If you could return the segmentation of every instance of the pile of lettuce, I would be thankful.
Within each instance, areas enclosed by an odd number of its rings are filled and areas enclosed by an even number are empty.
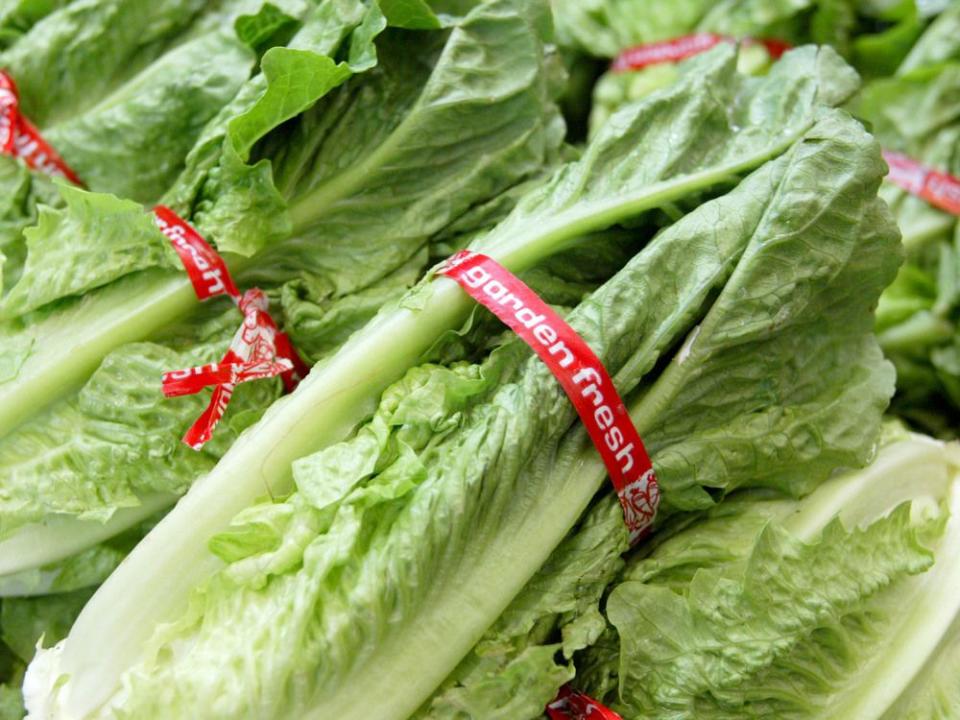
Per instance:
[[[516,602],[565,538],[596,512],[602,514],[607,541],[602,557],[616,562],[626,535],[601,464],[551,374],[526,348],[475,313],[453,282],[429,277],[326,358],[291,397],[274,405],[185,496],[94,595],[63,644],[38,656],[27,675],[27,703],[35,717],[173,717],[203,706],[206,717],[407,717],[442,704],[473,683],[461,662]],[[833,50],[808,47],[791,52],[761,78],[737,72],[735,48],[723,46],[694,60],[681,82],[617,113],[578,159],[559,166],[545,181],[528,186],[505,219],[470,243],[516,271],[538,270],[543,284],[565,267],[558,253],[581,247],[577,262],[624,234],[641,241],[642,250],[613,263],[610,279],[568,311],[568,318],[610,369],[651,451],[664,495],[660,519],[708,509],[737,488],[764,487],[796,495],[810,492],[839,467],[859,467],[870,458],[894,379],[873,335],[873,307],[900,264],[898,232],[877,191],[885,170],[878,145],[850,115],[836,109],[857,90],[857,77]],[[548,665],[527,708],[539,711],[573,671],[548,648],[536,657]],[[568,643],[568,655],[593,644],[603,626],[594,611]],[[574,604],[588,609],[612,577],[606,568],[594,588]]]
[[[960,391],[960,361],[954,361],[960,265],[956,220],[884,183],[883,147],[956,172],[958,3],[849,1],[635,3],[624,0],[233,0],[17,2],[0,5],[0,62],[21,85],[24,110],[88,185],[74,188],[0,156],[0,334],[0,719],[326,718],[536,720],[567,683],[631,718],[945,719],[959,714],[960,450],[883,420],[889,406],[913,424],[949,436]],[[633,549],[603,464],[554,377],[526,346],[434,268],[464,246],[493,256],[560,311],[606,365],[652,457],[662,496],[652,538]],[[288,397],[277,379],[241,385],[213,442],[197,453],[179,441],[210,395],[165,400],[158,385],[161,372],[220,359],[240,319],[226,299],[200,304],[149,208],[167,203],[221,251],[241,287],[263,287],[275,318],[314,370]],[[681,63],[594,81],[582,56],[610,58],[626,47],[701,30],[799,44],[778,60],[759,48],[724,44]],[[571,146],[570,107],[595,114],[589,142]]]
[[[762,44],[751,44],[751,40],[772,40],[794,46],[810,43],[832,46],[865,77],[890,76],[900,65],[931,21],[952,4],[951,0],[905,0],[893,2],[878,0],[686,0],[680,2],[657,0],[552,0],[559,38],[575,66],[588,73],[598,65],[587,58],[597,58],[605,64],[630,47],[671,40],[697,33],[711,33],[748,41],[741,47],[740,64],[742,72],[766,73],[774,59]],[[589,120],[591,132],[604,123],[611,112],[622,103],[640,98],[676,80],[679,70],[676,63],[668,62],[633,71],[605,71],[593,86]]]

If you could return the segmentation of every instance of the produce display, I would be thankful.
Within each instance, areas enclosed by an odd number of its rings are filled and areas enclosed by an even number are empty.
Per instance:
[[[960,719],[960,52],[958,0],[157,0],[16,0],[0,4],[0,720],[326,720]]]

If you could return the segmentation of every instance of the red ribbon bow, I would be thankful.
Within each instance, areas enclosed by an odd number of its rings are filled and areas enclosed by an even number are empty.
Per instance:
[[[198,393],[211,385],[214,389],[208,407],[186,433],[182,441],[198,451],[210,440],[217,425],[224,415],[236,386],[244,382],[280,376],[287,391],[292,391],[309,370],[294,349],[287,335],[280,331],[268,311],[269,300],[261,290],[254,288],[241,295],[220,255],[188,224],[166,207],[159,206],[154,210],[158,228],[170,240],[186,269],[198,298],[202,300],[222,295],[231,296],[243,315],[243,323],[235,335],[227,352],[220,362],[193,368],[165,373],[162,379],[163,392],[168,398]]]

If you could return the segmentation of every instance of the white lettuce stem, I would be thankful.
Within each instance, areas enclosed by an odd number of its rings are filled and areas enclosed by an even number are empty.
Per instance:
[[[0,596],[10,594],[5,589],[7,580],[6,576],[40,567],[63,560],[92,547],[136,525],[162,509],[173,505],[176,500],[174,495],[158,493],[140,498],[140,505],[117,510],[107,522],[92,520],[83,520],[67,515],[54,515],[43,522],[27,525],[17,529],[8,537],[0,541]]]

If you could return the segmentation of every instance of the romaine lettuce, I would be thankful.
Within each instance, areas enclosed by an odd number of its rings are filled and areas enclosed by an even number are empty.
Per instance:
[[[64,646],[36,660],[30,675],[32,712],[44,717],[80,717],[101,715],[174,716],[202,704],[209,717],[260,716],[405,718],[425,701],[543,564],[602,486],[605,473],[550,372],[513,341],[478,365],[420,366],[386,392],[371,422],[342,444],[335,443],[372,409],[382,386],[428,349],[469,308],[452,285],[438,280],[420,286],[395,310],[383,313],[265,416],[152,532],[87,605]],[[761,165],[731,191],[691,212],[662,233],[568,317],[634,399],[633,416],[652,451],[664,494],[663,515],[703,508],[740,486],[761,486],[808,492],[837,467],[860,465],[868,458],[893,382],[872,336],[872,307],[899,264],[897,232],[876,193],[884,170],[876,143],[847,115],[818,103],[844,100],[851,85],[832,51],[797,50],[760,81],[737,75],[732,48],[705,55],[686,82],[616,116],[580,161],[561,168],[551,181],[523,198],[508,218],[474,245],[520,270],[588,231],[703,192]],[[288,498],[246,507],[258,492],[286,493],[292,476],[298,491]],[[689,133],[684,142],[664,143],[657,133]],[[795,90],[789,107],[776,101],[787,84]],[[232,667],[230,674],[202,672],[205,667]],[[185,595],[194,584],[202,584],[188,607]]]
[[[289,45],[266,52],[263,70],[205,130],[169,200],[180,207],[196,207],[195,220],[222,244],[260,237],[242,229],[251,211],[284,196],[315,213],[305,229],[247,263],[240,284],[257,283],[273,296],[276,316],[315,361],[330,353],[388,301],[398,297],[424,273],[431,236],[443,231],[447,240],[491,221],[509,205],[468,218],[516,185],[536,177],[557,153],[563,131],[553,101],[557,71],[538,34],[543,18],[509,1],[480,6],[463,18],[448,18],[451,28],[425,31],[387,29],[378,5],[321,3]],[[179,437],[199,411],[203,397],[166,400],[157,390],[161,371],[218,360],[237,324],[236,311],[216,302],[198,312],[183,272],[159,270],[174,261],[147,213],[130,201],[64,188],[68,204],[60,211],[44,210],[39,226],[28,231],[32,250],[22,279],[4,301],[11,315],[31,310],[0,352],[8,357],[12,376],[0,389],[19,420],[0,442],[0,535],[0,575],[36,570],[95,545],[172,503],[280,393],[276,381],[242,386],[218,437],[198,455],[180,444]],[[95,371],[76,394],[63,382],[81,356],[62,362],[67,349],[55,343],[65,335],[88,344],[78,317],[87,319],[111,353],[87,356]],[[187,318],[159,332],[150,327],[151,301]],[[473,82],[476,57],[499,53],[511,59]],[[352,70],[371,70],[314,108],[315,101]],[[47,352],[51,367],[31,378],[30,361]],[[157,287],[177,287],[176,302],[149,294]],[[278,226],[287,223],[285,199],[272,215]],[[319,68],[334,72],[301,82],[303,72]],[[356,65],[334,62],[329,55],[347,54]],[[423,18],[400,16],[402,23],[423,24]],[[0,584],[22,587],[21,578],[8,578]],[[126,335],[150,340],[122,345]],[[57,401],[44,409],[44,392]],[[53,324],[63,333],[44,334]],[[389,123],[378,119],[389,108]]]
[[[960,539],[957,449],[917,435],[888,444],[868,468],[830,481],[799,502],[756,491],[738,494],[687,527],[666,535],[647,556],[631,561],[605,602],[605,614],[612,626],[598,646],[577,657],[580,687],[608,701],[626,717],[675,718],[743,717],[897,719],[907,717],[955,717],[956,707],[942,701],[955,693],[953,635],[948,632],[960,611],[955,589],[960,570],[956,546]]]

